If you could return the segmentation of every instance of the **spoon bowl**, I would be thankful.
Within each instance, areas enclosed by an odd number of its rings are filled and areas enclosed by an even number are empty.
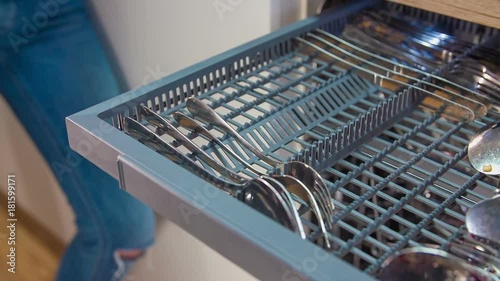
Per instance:
[[[235,183],[225,182],[222,186],[217,186],[235,198],[284,226],[300,235],[302,239],[307,239],[299,217],[295,209],[291,207],[291,203],[286,200],[287,198],[283,197],[284,193],[289,195],[287,191],[277,182],[271,182],[265,177],[259,177],[240,183]],[[173,146],[143,125],[132,118],[123,117],[123,127],[125,132],[132,137],[178,164],[184,167],[193,167],[198,165],[195,162],[187,157]],[[185,164],[190,162],[190,166]]]
[[[486,243],[498,249],[500,242],[500,227],[499,222],[500,222],[498,214],[500,214],[500,196],[496,196],[492,198],[482,201],[470,208],[466,214],[465,221],[468,232],[480,240],[486,240]]]
[[[405,249],[386,260],[379,275],[379,279],[383,281],[451,281],[462,280],[489,281],[498,280],[497,277],[483,269],[469,264],[465,261],[458,258],[444,251],[436,249],[421,247]]]
[[[500,123],[494,123],[484,127],[483,129],[470,140],[468,148],[468,157],[471,164],[477,171],[489,175],[500,175]]]
[[[260,159],[274,167],[280,167],[280,170],[286,172],[284,173],[291,172],[289,174],[305,184],[308,189],[310,189],[319,205],[327,216],[326,221],[328,229],[332,229],[331,220],[334,208],[327,185],[317,171],[303,162],[293,161],[285,163],[275,160],[265,155],[248,142],[210,107],[200,100],[192,97],[186,100],[187,109],[196,117],[207,123],[212,124],[223,130],[243,146],[260,158]],[[300,171],[295,173],[294,171]]]
[[[471,164],[478,172],[490,175],[500,175],[500,123],[494,123],[485,126],[471,139],[468,148],[468,157]],[[483,240],[487,240],[492,245],[497,248],[500,243],[500,222],[498,214],[500,213],[500,195],[495,197],[481,201],[470,208],[466,213],[465,222],[469,233]]]
[[[326,249],[331,249],[331,245],[328,236],[326,228],[329,224],[329,221],[325,219],[330,215],[324,212],[324,208],[320,208],[318,203],[313,194],[306,186],[311,186],[311,179],[306,183],[300,181],[296,178],[288,175],[272,175],[271,179],[279,182],[290,192],[294,194],[307,203],[317,218],[320,230],[323,234],[322,246]],[[262,172],[255,169],[248,163],[216,137],[192,118],[180,112],[175,112],[173,115],[174,119],[182,126],[188,129],[206,137],[210,140],[218,144],[218,146],[244,165],[248,169],[258,175],[263,176]]]

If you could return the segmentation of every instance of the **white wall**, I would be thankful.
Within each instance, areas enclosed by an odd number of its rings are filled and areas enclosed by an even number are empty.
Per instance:
[[[270,2],[266,0],[215,0],[175,1],[153,0],[144,1],[124,0],[111,0],[103,1],[93,0],[95,10],[116,53],[119,61],[132,88],[142,85],[172,72],[188,66],[269,32],[271,28]],[[158,72],[155,76],[151,75],[152,70]]]

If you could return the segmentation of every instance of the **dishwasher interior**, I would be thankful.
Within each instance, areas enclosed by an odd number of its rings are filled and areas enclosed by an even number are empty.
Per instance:
[[[497,30],[472,23],[388,2],[356,1],[292,25],[175,74],[69,117],[67,121],[70,143],[74,149],[119,180],[122,187],[150,205],[259,278],[269,280],[369,280],[377,277],[384,264],[400,250],[410,247],[423,247],[451,252],[470,263],[470,257],[462,257],[449,245],[478,245],[464,226],[466,211],[479,202],[495,195],[498,179],[476,171],[466,158],[469,139],[487,124],[499,120],[499,80],[495,80],[499,64]],[[224,172],[216,170],[183,143],[143,116],[144,107],[165,118],[186,137],[228,170],[247,181],[260,175],[274,175],[290,173],[289,161],[304,162],[318,172],[326,184],[333,206],[329,228],[326,234],[310,203],[292,192],[291,197],[305,235],[304,239],[245,205],[217,189],[225,190],[234,185]],[[195,97],[213,109],[242,137],[265,155],[285,164],[278,166],[267,163],[214,123],[199,122],[234,153],[229,153],[218,144],[197,131],[187,130],[173,115],[178,112],[194,117],[186,105],[189,97]],[[130,118],[148,130],[148,134],[125,134],[124,118]],[[200,220],[176,214],[176,210],[184,208]],[[88,153],[81,140],[97,143]],[[171,146],[148,140],[152,133]],[[323,252],[324,245],[326,240],[332,246]]]

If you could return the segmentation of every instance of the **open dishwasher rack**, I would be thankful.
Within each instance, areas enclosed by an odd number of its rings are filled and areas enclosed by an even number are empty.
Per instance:
[[[438,25],[448,33],[471,39],[481,44],[489,44],[497,31],[474,24],[403,6],[371,1],[357,1],[337,8],[333,11],[291,25],[225,53],[71,116],[66,120],[71,147],[118,180],[121,187],[261,280],[372,280],[383,262],[396,251],[409,246],[431,246],[446,249],[447,243],[454,239],[463,239],[464,209],[492,195],[495,189],[493,180],[476,173],[465,158],[468,139],[486,123],[499,118],[492,110],[483,118],[470,122],[449,120],[439,111],[430,111],[418,106],[422,94],[412,88],[392,92],[382,88],[297,43],[294,39],[318,28],[338,35],[351,16],[368,7],[389,7],[389,11],[403,13],[409,17],[423,19]],[[215,187],[225,184],[211,168],[190,167],[198,176],[179,166],[122,132],[120,119],[125,115],[141,120],[137,110],[140,104],[146,105],[168,118],[175,111],[185,111],[185,100],[192,95],[209,104],[238,130],[242,136],[259,147],[263,152],[283,161],[294,159],[306,162],[322,173],[329,187],[335,207],[335,227],[330,236],[335,251],[328,253],[230,197]],[[211,143],[194,134],[186,134],[235,172],[252,175],[240,164]],[[248,153],[215,128],[207,126],[244,159],[263,172],[272,173],[274,169]],[[310,231],[308,240],[315,241],[319,234],[315,222],[303,217],[303,223]],[[161,136],[177,146],[176,142],[165,136]],[[446,64],[436,74],[447,70]],[[300,213],[307,212],[307,208],[299,208]]]

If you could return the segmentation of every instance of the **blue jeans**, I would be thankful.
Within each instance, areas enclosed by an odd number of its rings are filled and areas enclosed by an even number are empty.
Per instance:
[[[52,169],[76,215],[77,233],[64,254],[56,280],[122,280],[132,260],[125,260],[120,251],[131,249],[145,249],[153,243],[155,220],[152,210],[119,188],[116,180],[106,174],[71,150],[68,144],[65,122],[65,117],[100,102],[118,95],[122,90],[90,21],[82,0],[0,0],[0,90]],[[33,188],[55,188],[50,186],[38,186]]]

